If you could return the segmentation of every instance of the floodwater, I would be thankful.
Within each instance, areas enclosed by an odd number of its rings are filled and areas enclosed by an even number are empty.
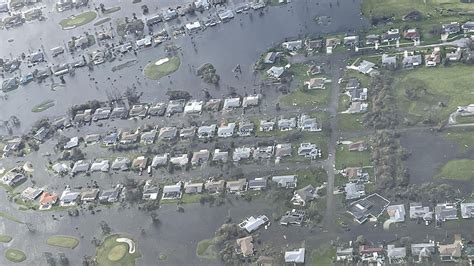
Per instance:
[[[246,14],[236,14],[235,19],[208,29],[196,35],[182,37],[172,41],[176,46],[180,47],[181,68],[173,74],[158,81],[146,80],[141,74],[141,70],[147,63],[164,57],[163,46],[141,50],[137,56],[138,64],[112,73],[111,68],[120,62],[108,63],[97,66],[92,73],[86,68],[77,70],[74,77],[66,76],[66,87],[52,90],[50,78],[42,84],[33,83],[8,93],[8,100],[0,100],[0,120],[6,120],[12,115],[19,117],[22,125],[14,133],[20,133],[28,130],[32,123],[45,116],[60,116],[65,114],[71,105],[95,99],[104,100],[110,95],[125,91],[129,87],[136,86],[138,91],[144,92],[142,101],[167,100],[165,94],[168,89],[189,91],[196,98],[203,98],[202,88],[208,88],[213,98],[228,94],[233,86],[238,93],[252,93],[259,81],[251,66],[264,51],[289,37],[316,36],[331,32],[344,32],[362,27],[365,23],[360,17],[360,1],[341,1],[339,5],[332,4],[327,0],[318,1],[300,0],[283,6],[266,8],[262,17],[258,12],[250,11]],[[68,31],[60,31],[57,23],[61,18],[56,14],[48,14],[48,21],[30,24],[2,32],[0,43],[0,55],[10,57],[10,53],[15,55],[42,47],[46,50],[59,45],[64,45],[64,41],[89,29],[91,24]],[[202,82],[194,73],[199,66],[207,62],[214,64],[221,79],[220,88],[211,88]],[[48,99],[57,100],[55,106],[41,113],[32,113],[30,108]],[[319,25],[314,21],[314,17],[323,15],[332,16],[332,23],[328,25]],[[133,5],[129,10],[125,8],[110,16],[123,16],[134,11],[140,15],[139,7]],[[237,79],[232,71],[238,63],[242,66],[242,75]],[[64,55],[54,59],[57,64],[59,60],[73,61]],[[133,54],[124,56],[122,62],[136,58]],[[195,20],[200,16],[197,12],[198,16],[185,19],[181,18],[182,22]],[[169,6],[171,1],[165,1],[163,7]],[[16,39],[12,44],[6,41],[11,38]],[[130,5],[128,0],[120,4]],[[81,54],[75,54],[76,59],[80,58]],[[53,82],[60,83],[56,77]],[[97,49],[97,45],[89,50]],[[30,34],[23,34],[26,30]],[[149,7],[154,6],[149,2]]]

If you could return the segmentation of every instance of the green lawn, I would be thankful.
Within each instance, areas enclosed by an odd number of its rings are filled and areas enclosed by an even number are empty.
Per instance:
[[[357,167],[368,166],[372,165],[370,149],[365,151],[360,152],[356,151],[350,152],[348,149],[348,145],[338,145],[336,149],[336,169],[343,169],[347,167]]]
[[[79,240],[77,238],[70,236],[52,236],[47,239],[47,244],[53,246],[67,248],[73,249],[79,244]]]
[[[22,251],[18,249],[10,248],[5,251],[5,258],[12,262],[17,263],[24,262],[22,261],[26,260],[26,254]]]
[[[112,235],[105,238],[99,247],[97,248],[96,259],[99,265],[104,266],[135,266],[135,260],[141,256],[137,249],[132,255],[128,251],[128,245],[125,243],[120,243],[116,241],[117,238],[124,237],[120,235]],[[126,251],[124,254],[122,246],[126,246]]]
[[[462,116],[457,116],[456,119],[457,123],[463,124],[474,123],[474,116],[468,116],[460,117]]]
[[[12,237],[7,235],[0,234],[0,243],[9,243],[12,239]]]
[[[17,218],[7,213],[3,212],[0,211],[0,217],[17,223],[24,224],[24,222]]]
[[[179,57],[174,56],[169,58],[169,61],[166,62],[158,65],[155,64],[155,62],[149,64],[145,66],[144,71],[144,75],[148,78],[153,80],[157,80],[174,72],[178,69],[180,65],[180,61]]]
[[[76,27],[84,25],[91,22],[97,17],[97,13],[93,11],[86,11],[88,12],[81,13],[77,15],[61,20],[59,23],[63,29],[76,28]]]
[[[311,254],[311,265],[314,266],[327,266],[334,265],[333,261],[335,258],[336,254],[336,250],[334,247],[330,246],[325,246],[312,251]]]
[[[443,137],[446,139],[456,142],[461,150],[466,150],[471,149],[474,145],[474,135],[472,131],[465,129],[467,130],[451,130],[443,133]]]
[[[474,179],[474,160],[468,159],[459,159],[457,160],[452,160],[447,163],[442,167],[440,172],[434,177],[437,178],[448,179],[461,180],[468,181]]]
[[[200,241],[199,241],[196,248],[196,255],[200,258],[211,260],[216,259],[218,255],[216,248],[213,244],[213,239],[205,239]]]
[[[280,102],[282,106],[293,107],[309,107],[313,106],[315,107],[322,106],[326,106],[328,102],[330,95],[330,89],[326,89],[322,90],[314,90],[298,89],[288,94],[281,97]]]
[[[472,86],[474,82],[473,68],[469,66],[459,65],[450,67],[422,68],[404,72],[400,72],[395,78],[394,86],[396,93],[398,108],[407,119],[413,124],[419,123],[429,119],[436,123],[446,120],[453,111],[459,106],[471,104],[474,100],[474,90]],[[416,92],[415,97],[409,100],[406,91],[410,89]],[[439,105],[441,101],[445,106]]]
[[[31,111],[34,112],[42,112],[54,106],[55,105],[55,101],[53,100],[47,100],[33,107]]]
[[[343,113],[345,114],[338,114],[337,118],[338,126],[338,130],[347,132],[350,131],[354,131],[366,129],[365,128],[363,124],[363,114],[349,114]]]
[[[199,203],[201,198],[203,194],[183,194],[182,198],[173,200],[169,199],[161,200],[161,203],[164,204],[180,203],[184,204],[195,203]]]

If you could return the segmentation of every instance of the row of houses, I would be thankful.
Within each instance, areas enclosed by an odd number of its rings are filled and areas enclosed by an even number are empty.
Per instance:
[[[455,234],[453,242],[445,244],[433,241],[417,243],[413,243],[406,246],[398,246],[394,244],[380,245],[367,244],[356,246],[349,245],[336,247],[336,261],[339,263],[349,263],[359,261],[364,263],[387,264],[405,264],[411,258],[414,263],[426,263],[437,256],[441,262],[460,262],[461,258],[466,258],[472,266],[474,259],[474,243],[464,241],[460,234]]]
[[[360,80],[354,77],[350,77],[346,82],[345,91],[344,93],[349,97],[350,104],[349,108],[344,112],[351,114],[357,113],[361,113],[367,111],[368,107],[367,99],[368,99],[368,88],[361,88]]]

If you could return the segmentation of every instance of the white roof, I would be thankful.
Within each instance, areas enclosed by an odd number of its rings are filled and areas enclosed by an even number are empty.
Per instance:
[[[198,29],[202,26],[201,25],[199,21],[194,21],[196,22],[192,22],[185,25],[186,29],[191,31],[192,30]]]
[[[191,101],[187,102],[184,108],[184,113],[198,113],[202,111],[203,101],[199,101],[195,100],[196,101]]]
[[[304,263],[305,259],[305,248],[300,248],[300,249],[292,251],[289,251],[285,252],[285,262],[288,263]]]

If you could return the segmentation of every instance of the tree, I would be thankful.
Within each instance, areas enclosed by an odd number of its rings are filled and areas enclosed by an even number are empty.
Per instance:
[[[151,217],[153,223],[156,224],[160,222],[159,218],[158,217],[158,213],[154,211],[150,213],[150,217]]]
[[[359,235],[358,237],[357,235],[356,242],[354,242],[358,245],[364,245],[366,242],[366,240],[364,236],[363,235]]]
[[[103,236],[104,235],[108,235],[110,234],[112,230],[108,224],[104,221],[101,221],[100,223],[100,227],[102,231]]]

